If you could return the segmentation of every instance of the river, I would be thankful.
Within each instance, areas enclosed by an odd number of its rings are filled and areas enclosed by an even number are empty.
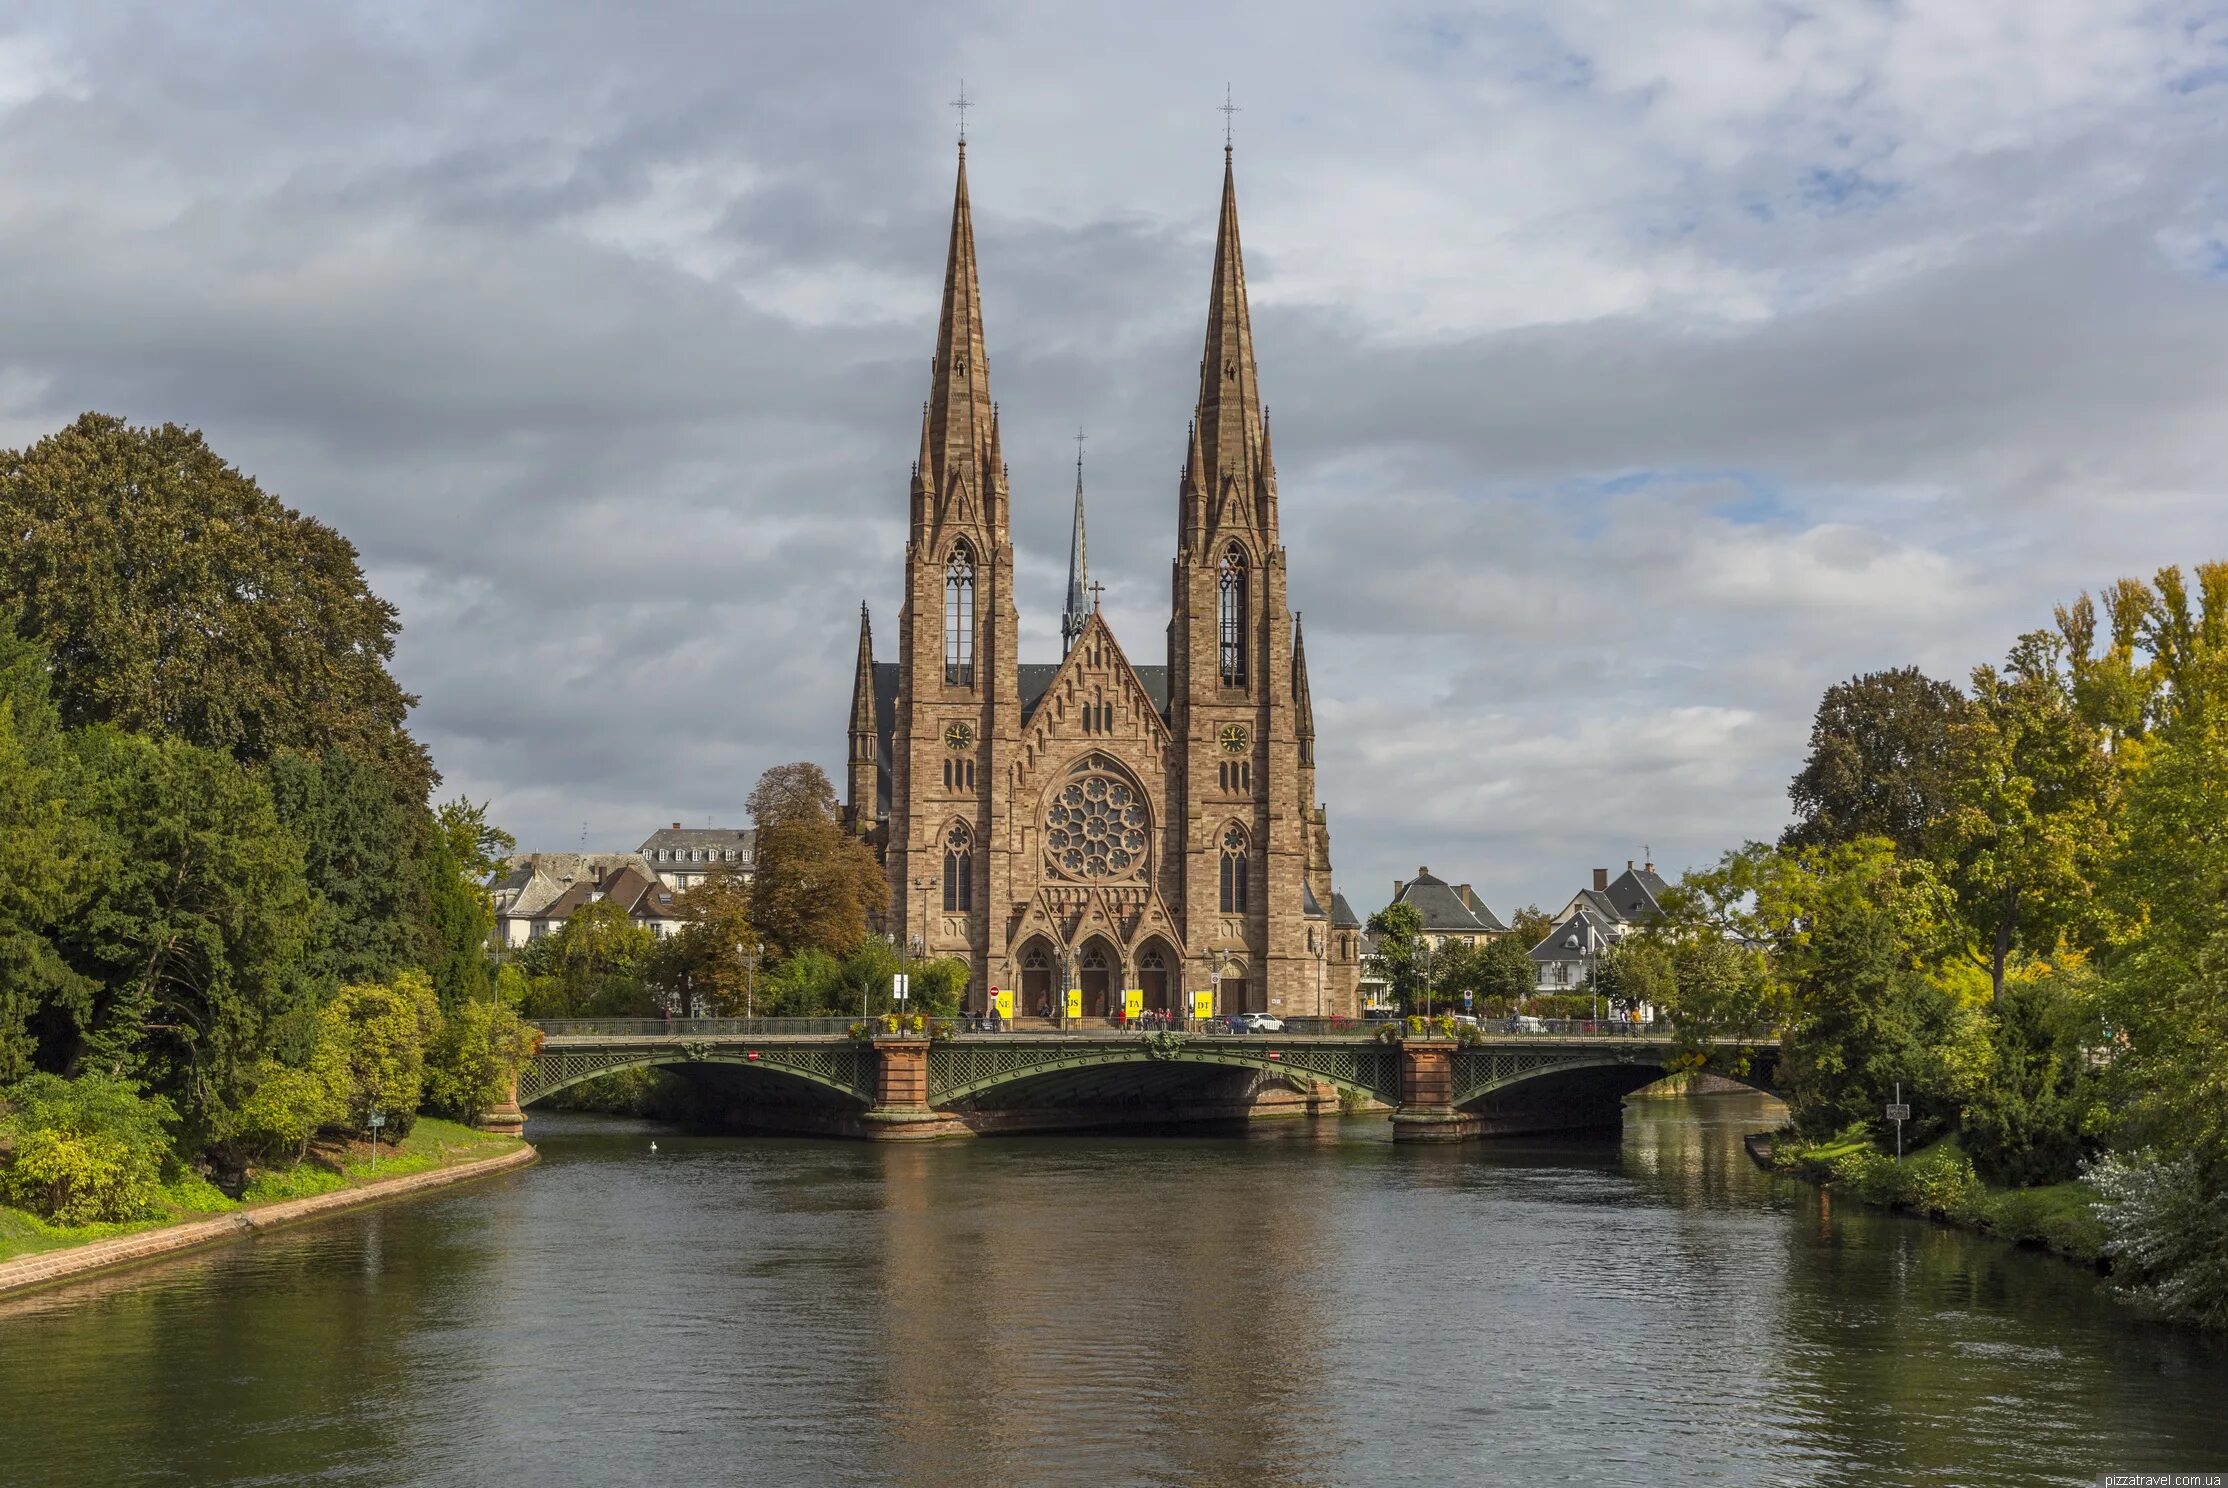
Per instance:
[[[2090,1483],[2111,1472],[2228,1472],[2228,1348],[2133,1318],[2080,1269],[1944,1228],[1856,1209],[1752,1168],[1737,1137],[1777,1116],[1761,1096],[1635,1102],[1621,1140],[1393,1148],[1380,1121],[1278,1122],[1244,1136],[1028,1137],[916,1146],[705,1137],[587,1116],[535,1119],[536,1168],[0,1305],[0,1484],[800,1484],[1973,1484]]]

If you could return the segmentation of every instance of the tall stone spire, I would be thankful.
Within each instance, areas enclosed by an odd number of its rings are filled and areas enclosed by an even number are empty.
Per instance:
[[[1273,527],[1273,476],[1267,464],[1259,391],[1244,274],[1231,153],[1226,144],[1224,178],[1201,371],[1194,450],[1196,466],[1188,482],[1203,496],[1204,514],[1194,517],[1192,500],[1184,501],[1185,539],[1196,538],[1193,522]]]
[[[1068,652],[1086,627],[1091,612],[1086,593],[1089,582],[1087,563],[1083,478],[1082,437],[1079,433],[1069,572],[1065,613],[1062,618],[1063,656]]]
[[[990,392],[964,144],[959,146],[959,163],[924,447],[929,467],[924,476],[934,512],[942,512],[953,499],[955,485],[964,481],[975,508],[986,516],[999,478],[992,455],[995,421]]]
[[[849,732],[847,818],[853,830],[864,837],[875,827],[877,812],[878,725],[874,688],[871,625],[866,603],[862,602],[854,691]]]
[[[1304,638],[1300,616],[1296,612],[1293,618],[1292,641],[1291,684],[1295,718],[1295,731],[1299,747],[1300,763],[1304,766],[1313,766],[1315,729],[1304,648]]]

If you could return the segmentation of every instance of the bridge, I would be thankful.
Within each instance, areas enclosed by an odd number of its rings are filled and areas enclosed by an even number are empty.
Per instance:
[[[861,1037],[849,1019],[769,1019],[565,1020],[540,1023],[540,1047],[518,1072],[515,1099],[491,1115],[489,1125],[520,1127],[525,1109],[582,1081],[629,1068],[668,1067],[690,1078],[712,1112],[737,1125],[893,1139],[1234,1119],[1281,1113],[1333,1114],[1344,1106],[1389,1112],[1396,1141],[1614,1128],[1625,1097],[1664,1076],[1675,1056],[1688,1049],[1667,1027],[1577,1021],[1547,1025],[1546,1032],[1383,1038],[1374,1025],[1320,1023],[1277,1033],[1236,1032],[1223,1023],[1144,1031],[1103,1026]],[[1779,1065],[1776,1039],[1714,1039],[1712,1070],[1771,1093]]]

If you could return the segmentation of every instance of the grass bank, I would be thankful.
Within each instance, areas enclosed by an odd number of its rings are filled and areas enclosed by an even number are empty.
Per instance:
[[[1922,1215],[2053,1253],[2095,1269],[2103,1269],[2104,1226],[2094,1213],[2090,1192],[2077,1182],[2011,1190],[1982,1182],[1954,1135],[1906,1155],[1902,1162],[1876,1152],[1867,1141],[1851,1136],[1807,1145],[1782,1132],[1772,1140],[1769,1159],[1774,1168],[1826,1184],[1835,1191],[1873,1205]]]
[[[376,1162],[368,1143],[320,1143],[303,1162],[285,1168],[257,1171],[237,1201],[195,1174],[163,1187],[149,1216],[134,1221],[73,1226],[55,1225],[22,1210],[0,1205],[0,1262],[216,1217],[273,1203],[316,1196],[498,1156],[524,1147],[522,1139],[490,1133],[445,1120],[421,1116],[401,1143],[381,1143]]]

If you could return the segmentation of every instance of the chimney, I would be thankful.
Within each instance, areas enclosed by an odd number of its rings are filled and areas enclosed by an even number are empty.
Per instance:
[[[1655,865],[1651,862],[1644,863],[1643,868],[1644,872],[1652,874],[1655,872]]]
[[[1398,902],[1405,886],[1404,882],[1395,878],[1392,896],[1392,902]]]
[[[1628,859],[1626,872],[1630,873],[1634,868],[1634,860]]]
[[[675,820],[672,824],[672,830],[677,831],[681,829],[681,823]]]
[[[1595,868],[1593,872],[1593,889],[1598,892],[1605,892],[1608,887],[1608,870],[1604,868]]]

